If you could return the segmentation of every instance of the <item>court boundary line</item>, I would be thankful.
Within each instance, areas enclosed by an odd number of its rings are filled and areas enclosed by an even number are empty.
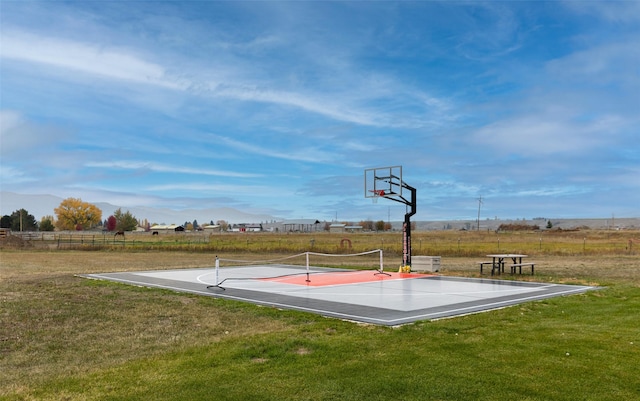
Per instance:
[[[145,273],[159,273],[165,270],[155,271],[102,273],[82,275],[82,277],[115,282],[149,288],[155,288],[232,300],[289,310],[295,310],[357,322],[390,326],[406,324],[421,320],[436,320],[501,309],[527,302],[538,301],[559,296],[572,295],[594,289],[599,287],[579,286],[574,288],[569,285],[470,278],[438,276],[430,276],[404,279],[419,280],[471,281],[477,283],[487,283],[504,285],[529,287],[535,290],[534,294],[522,294],[522,296],[503,296],[493,299],[474,300],[406,311],[373,306],[366,306],[338,301],[330,301],[302,296],[265,291],[229,287],[224,293],[199,287],[205,284],[141,275]],[[325,307],[313,307],[302,305],[311,302]],[[359,310],[363,313],[345,312],[340,309]],[[284,299],[290,302],[280,302],[268,298]],[[468,305],[462,307],[452,308],[456,305]],[[383,315],[391,315],[386,318],[377,315]],[[560,291],[548,291],[555,288]],[[169,273],[177,270],[166,270]],[[327,308],[335,305],[335,309]]]

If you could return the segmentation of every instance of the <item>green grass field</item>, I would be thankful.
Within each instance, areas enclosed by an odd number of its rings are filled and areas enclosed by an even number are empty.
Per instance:
[[[208,249],[163,249],[39,250],[0,250],[0,400],[390,400],[640,400],[640,323],[640,256],[623,246],[627,237],[613,238],[604,233],[581,234],[544,241],[537,251],[528,241],[502,240],[503,251],[527,251],[538,264],[536,277],[522,276],[517,279],[607,286],[601,290],[526,304],[480,314],[390,328],[357,324],[299,312],[285,311],[226,300],[84,279],[75,274],[116,271],[212,266],[213,256],[267,259],[310,243],[309,235],[251,236],[235,238],[241,246],[268,240],[297,244],[287,249],[263,246],[263,251]],[[479,276],[475,262],[485,253],[495,251],[495,234],[467,238],[459,251],[456,237],[423,237],[422,254],[442,254],[443,273],[447,275]],[[353,247],[377,248],[376,243],[396,241],[391,237],[370,236],[369,242],[354,236]],[[384,254],[387,268],[398,268],[393,248]],[[340,238],[326,237],[327,247],[335,248]],[[589,252],[589,244],[610,244]],[[313,245],[319,249],[325,238],[317,237]],[[414,239],[414,255],[421,238]]]

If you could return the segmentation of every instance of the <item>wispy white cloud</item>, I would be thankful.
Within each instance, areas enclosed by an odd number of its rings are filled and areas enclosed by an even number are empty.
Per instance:
[[[640,21],[640,3],[636,1],[580,1],[566,0],[561,3],[567,8],[577,14],[584,14],[589,15],[615,23],[635,23]]]
[[[301,161],[315,163],[325,163],[333,160],[336,156],[320,149],[311,147],[299,148],[290,151],[286,150],[276,150],[270,147],[263,146],[240,141],[222,136],[215,135],[215,137],[221,144],[245,153],[264,156],[272,158],[294,161]]]
[[[184,183],[179,183],[164,184],[154,185],[150,185],[143,188],[144,191],[149,191],[154,192],[159,191],[163,192],[176,191],[195,191],[202,194],[215,194],[218,196],[228,196],[229,194],[238,195],[240,194],[244,196],[249,195],[258,196],[262,198],[269,196],[283,196],[292,191],[285,191],[281,188],[274,188],[273,186],[259,185],[245,185],[198,183]]]
[[[56,127],[35,123],[29,120],[20,112],[12,110],[0,110],[0,155],[5,162],[9,160],[20,161],[28,160],[28,158],[41,157],[42,153],[51,152],[53,144],[63,142],[71,137],[68,132]]]
[[[586,82],[590,82],[590,86],[597,88],[607,85],[613,84],[630,85],[629,89],[640,87],[640,75],[637,68],[640,64],[640,40],[636,36],[628,38],[621,38],[616,42],[602,44],[572,53],[564,57],[550,61],[547,66],[548,73],[559,81],[567,83],[582,85]]]
[[[475,18],[466,18],[466,23],[470,25],[458,36],[456,50],[465,57],[477,61],[487,61],[505,57],[509,54],[518,50],[522,47],[520,31],[522,27],[519,19],[515,14],[512,8],[506,6],[500,2],[475,2],[470,10],[479,17]],[[466,16],[465,9],[460,11]]]
[[[218,98],[229,98],[234,100],[274,104],[302,110],[336,120],[366,126],[412,127],[435,124],[441,119],[451,120],[453,114],[442,112],[451,110],[446,101],[416,90],[409,90],[394,78],[378,76],[363,76],[355,71],[342,71],[345,87],[340,88],[335,86],[321,89],[311,86],[304,86],[292,91],[275,85],[273,81],[256,80],[246,75],[256,76],[254,66],[249,64],[230,66],[218,65],[217,69],[224,71],[211,81],[211,68],[197,64],[187,67],[188,61],[181,62],[187,69],[179,73],[173,68],[166,67],[160,62],[149,61],[138,51],[99,44],[39,35],[13,30],[3,31],[3,45],[0,51],[0,56],[6,59],[38,64],[68,70],[67,79],[74,80],[77,72],[105,79],[145,85]],[[415,112],[398,119],[384,107],[372,107],[365,104],[371,102],[389,105],[391,101],[407,104],[415,108]],[[229,74],[234,68],[238,73]],[[150,103],[157,98],[149,98]]]
[[[591,188],[579,187],[568,185],[566,186],[546,187],[538,188],[527,190],[518,190],[511,196],[524,197],[533,197],[531,196],[552,198],[556,197],[565,196],[585,194],[589,193],[592,189]]]
[[[23,169],[16,168],[12,166],[0,163],[0,188],[5,187],[5,188],[9,185],[19,184],[38,181],[37,179],[31,176],[27,175]]]
[[[183,85],[168,81],[165,70],[162,66],[144,60],[130,51],[101,46],[94,44],[51,37],[45,37],[28,33],[13,31],[4,31],[0,53],[3,58],[41,64],[99,76],[106,78],[160,86],[172,89],[184,89]]]
[[[616,121],[615,117],[606,118],[588,122],[572,121],[568,119],[558,119],[553,116],[535,115],[524,115],[516,118],[499,121],[488,125],[476,131],[473,135],[473,142],[496,152],[503,152],[524,155],[535,158],[542,156],[561,153],[572,154],[581,154],[598,148],[616,139],[606,135],[606,128],[611,128]]]
[[[564,7],[542,7],[534,2],[287,3],[189,2],[185,4],[100,2],[10,2],[3,4],[1,61],[3,110],[0,115],[2,185],[11,189],[137,202],[153,205],[195,205],[222,199],[230,204],[277,210],[288,216],[315,213],[358,217],[369,212],[362,200],[362,167],[403,164],[409,184],[419,186],[420,213],[428,213],[432,201],[442,217],[460,215],[477,208],[476,198],[482,194],[496,215],[508,212],[519,217],[542,210],[574,210],[574,199],[585,199],[581,210],[591,210],[595,199],[637,210],[637,184],[640,76],[638,6],[633,2],[566,2]],[[607,188],[607,196],[597,196],[600,188]]]
[[[168,165],[155,162],[139,161],[117,161],[115,162],[88,162],[84,165],[91,168],[112,169],[136,170],[165,173],[173,173],[197,175],[204,175],[225,177],[234,178],[250,178],[261,177],[261,174],[251,173],[246,173],[224,170],[216,170],[204,168],[203,169],[197,168],[187,167],[179,165]]]

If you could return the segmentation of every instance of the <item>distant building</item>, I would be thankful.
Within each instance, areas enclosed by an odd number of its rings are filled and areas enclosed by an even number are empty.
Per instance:
[[[221,225],[215,224],[211,225],[207,224],[200,226],[202,232],[207,233],[216,233],[221,232]]]
[[[310,232],[321,231],[322,229],[320,221],[315,219],[296,219],[292,220],[286,220],[282,222],[284,232]]]
[[[262,224],[252,224],[243,223],[239,224],[235,224],[231,227],[230,231],[233,232],[259,232],[263,231],[263,227]]]
[[[184,232],[185,228],[182,226],[174,224],[169,224],[171,225],[155,225],[151,226],[150,231],[155,232],[163,233],[178,232]]]
[[[345,232],[345,228],[347,225],[343,223],[331,223],[329,227],[329,232],[332,233],[343,233]]]

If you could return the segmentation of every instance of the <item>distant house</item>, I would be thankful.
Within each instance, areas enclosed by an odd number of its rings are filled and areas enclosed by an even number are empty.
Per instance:
[[[262,224],[252,224],[243,223],[239,224],[234,224],[231,229],[230,231],[235,232],[259,232],[263,231],[263,227]]]
[[[345,230],[346,224],[342,223],[331,223],[329,227],[329,232],[332,233],[341,233],[345,232]]]
[[[207,224],[199,226],[204,233],[216,233],[221,231],[221,225],[216,224],[210,225]]]
[[[321,230],[320,221],[316,219],[295,219],[293,220],[286,220],[282,222],[284,231],[287,232],[312,232]]]
[[[353,233],[356,232],[361,232],[363,231],[363,227],[359,225],[346,225],[344,228],[345,231]]]
[[[171,225],[155,225],[151,226],[150,231],[155,232],[163,233],[178,232],[185,232],[185,227],[174,224],[169,224]]]

